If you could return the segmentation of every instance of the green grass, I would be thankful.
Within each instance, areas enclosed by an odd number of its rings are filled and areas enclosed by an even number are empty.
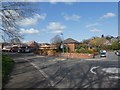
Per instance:
[[[8,77],[14,65],[14,62],[12,58],[6,55],[2,55],[2,77],[3,87],[4,85],[8,80]]]

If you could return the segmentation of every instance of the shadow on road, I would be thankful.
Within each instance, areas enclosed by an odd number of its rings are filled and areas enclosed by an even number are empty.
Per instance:
[[[14,72],[12,74],[11,82],[9,83],[7,87],[11,88],[16,86],[13,85],[18,85],[18,86],[15,87],[20,88],[18,87],[23,88],[70,88],[74,90],[76,90],[80,88],[120,88],[119,82],[118,79],[109,78],[110,76],[114,76],[113,74],[109,74],[101,70],[101,68],[98,68],[93,71],[97,73],[95,74],[90,72],[92,71],[90,71],[93,66],[93,63],[73,63],[74,61],[71,63],[71,61],[69,62],[65,61],[54,63],[50,65],[49,65],[45,68],[41,69],[44,71],[46,69],[48,69],[49,72],[50,73],[54,72],[52,73],[54,74],[48,74],[47,73],[48,77],[43,77],[40,72],[31,65],[29,63],[33,61],[31,59],[30,62],[19,63],[15,64],[18,65],[14,68]],[[44,60],[43,56],[41,59],[42,60]],[[41,62],[38,63],[42,64]],[[50,69],[52,72],[49,71]],[[46,63],[48,62],[47,60]],[[55,71],[53,70],[56,69]],[[52,82],[52,87],[51,85]],[[20,85],[18,84],[22,84]],[[18,80],[20,81],[17,81]]]

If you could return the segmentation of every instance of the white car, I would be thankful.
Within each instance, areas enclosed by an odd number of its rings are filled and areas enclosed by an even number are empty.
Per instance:
[[[107,52],[105,51],[107,50],[103,50],[101,51],[100,52],[100,57],[106,57]]]

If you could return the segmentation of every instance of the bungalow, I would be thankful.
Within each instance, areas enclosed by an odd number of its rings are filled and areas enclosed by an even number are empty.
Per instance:
[[[75,52],[75,50],[77,47],[79,43],[79,42],[71,38],[67,38],[69,39],[64,40],[64,45],[68,48],[68,52]]]
[[[43,55],[47,55],[52,56],[50,55],[55,55],[57,47],[56,45],[50,44],[42,44],[41,46],[40,44],[39,50],[39,54]]]

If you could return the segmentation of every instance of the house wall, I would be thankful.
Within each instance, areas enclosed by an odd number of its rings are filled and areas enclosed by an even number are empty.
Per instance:
[[[70,44],[66,44],[67,48],[68,46],[68,51],[71,52],[75,52],[76,46],[76,44],[72,43]]]

